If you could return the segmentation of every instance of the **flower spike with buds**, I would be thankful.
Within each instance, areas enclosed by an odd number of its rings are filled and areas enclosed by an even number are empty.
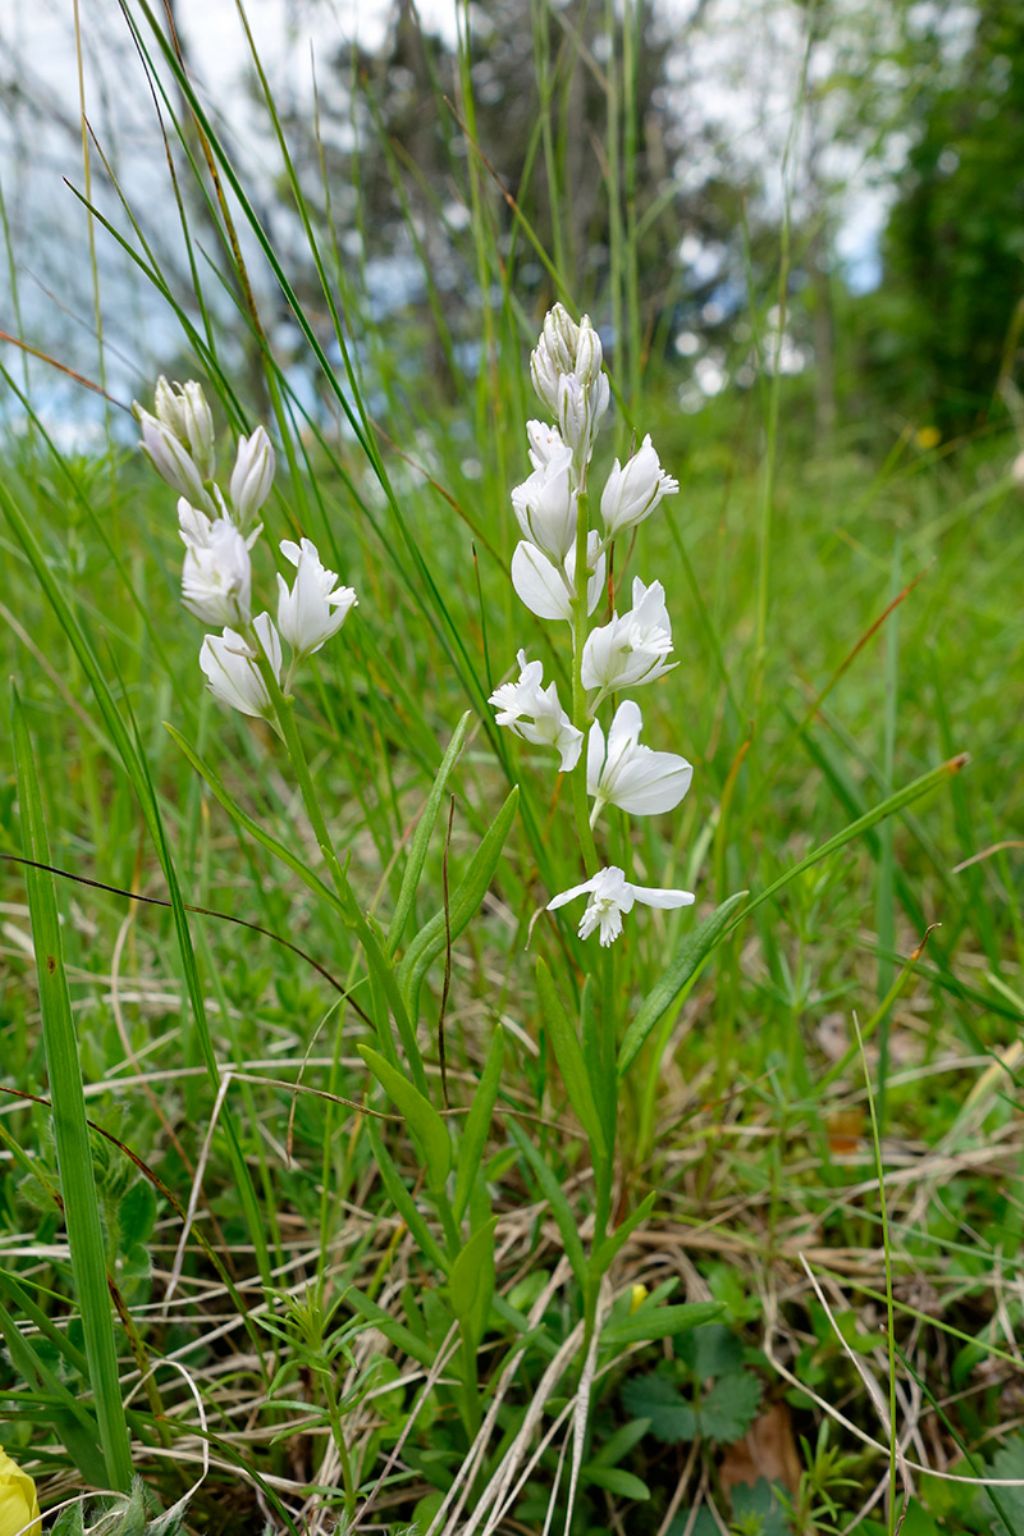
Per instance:
[[[273,705],[259,666],[259,652],[254,644],[229,627],[225,627],[221,637],[209,635],[204,639],[200,654],[200,666],[207,678],[210,690],[219,701],[247,715],[267,719],[271,717]],[[282,660],[280,639],[269,614],[264,612],[255,619],[253,626],[260,649],[280,683]]]
[[[593,824],[604,805],[611,804],[633,815],[654,815],[674,809],[688,792],[692,776],[692,766],[678,754],[651,750],[638,742],[642,726],[642,713],[633,701],[625,701],[617,710],[606,738],[600,724],[595,721],[588,736],[587,789],[595,802],[591,818]]]
[[[291,590],[282,576],[278,574],[278,629],[290,645],[296,658],[314,654],[340,629],[358,598],[353,588],[338,586],[338,575],[323,566],[316,545],[304,537],[300,546],[289,540],[281,541],[281,552],[297,569]]]
[[[587,638],[582,661],[582,683],[585,689],[599,688],[604,693],[653,682],[677,665],[667,659],[672,653],[671,623],[667,610],[663,585],[656,580],[648,588],[638,576],[633,583],[633,608],[621,617],[615,615],[609,624],[593,630]]]
[[[248,437],[239,437],[236,460],[229,482],[229,496],[238,523],[243,529],[263,506],[269,496],[275,472],[275,454],[265,429],[261,425]]]
[[[582,751],[583,733],[573,725],[560,703],[555,682],[543,688],[543,664],[539,661],[528,662],[525,650],[520,649],[516,656],[521,671],[518,681],[500,685],[490,697],[489,702],[497,710],[496,723],[511,730],[522,739],[534,744],[552,746],[560,753],[560,771],[569,773],[576,767]]]
[[[637,901],[654,908],[673,909],[693,904],[694,894],[681,890],[643,887],[627,881],[621,867],[611,866],[600,870],[590,879],[554,897],[548,904],[548,911],[555,910],[584,894],[590,897],[579,924],[579,937],[585,940],[598,927],[600,931],[600,943],[604,948],[613,943],[622,932],[622,915],[630,912]]]
[[[606,483],[601,500],[601,514],[607,536],[612,537],[638,525],[652,513],[665,495],[676,494],[679,489],[679,482],[662,470],[659,459],[648,434],[638,451],[622,467],[617,459]]]

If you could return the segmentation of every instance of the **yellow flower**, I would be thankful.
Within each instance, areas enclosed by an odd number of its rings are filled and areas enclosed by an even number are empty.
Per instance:
[[[638,1310],[649,1294],[648,1288],[639,1282],[631,1286],[630,1293],[630,1314],[632,1315]],[[5,1536],[1,1528],[0,1530],[0,1536]]]
[[[938,446],[941,441],[941,434],[938,428],[929,424],[918,429],[915,434],[916,445],[923,451],[928,451]]]
[[[33,1479],[26,1473],[0,1448],[0,1536],[41,1536],[40,1512]]]

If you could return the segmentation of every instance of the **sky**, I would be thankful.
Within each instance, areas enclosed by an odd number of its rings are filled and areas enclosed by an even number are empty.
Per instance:
[[[0,81],[7,107],[0,115],[0,185],[17,268],[17,300],[24,333],[42,347],[52,346],[87,374],[97,370],[85,209],[64,182],[84,186],[82,155],[78,144],[79,92],[72,0],[3,0],[0,4]],[[792,0],[712,0],[713,24],[695,32],[691,24],[698,0],[655,0],[660,23],[675,42],[669,77],[675,72],[682,113],[714,125],[736,156],[760,164],[768,198],[781,199],[780,169],[798,92],[805,12]],[[141,66],[133,55],[124,21],[114,0],[77,0],[83,43],[85,105],[90,122],[130,198],[159,228],[164,208],[173,220],[161,142]],[[357,40],[371,49],[381,42],[388,12],[387,0],[249,0],[247,12],[259,52],[272,76],[275,95],[308,111],[312,106],[312,61],[338,52],[338,44]],[[255,105],[238,86],[247,57],[235,0],[175,0],[175,11],[205,103],[227,127],[245,171],[259,179],[273,173],[265,131],[258,129]],[[177,327],[106,234],[96,231],[110,379],[130,394],[152,371],[152,360],[178,345]],[[846,165],[834,167],[849,185],[840,212],[835,242],[850,279],[864,289],[878,280],[877,245],[886,210],[885,195]],[[453,41],[456,33],[456,0],[419,0],[422,23]],[[16,330],[19,324],[6,262],[0,270],[0,329]],[[97,171],[97,200],[123,227],[123,214]],[[679,174],[699,181],[709,167],[693,164]]]

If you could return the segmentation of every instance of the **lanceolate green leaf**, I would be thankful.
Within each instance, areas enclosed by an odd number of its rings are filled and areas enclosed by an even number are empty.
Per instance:
[[[888,797],[837,834],[813,850],[800,861],[785,871],[753,899],[748,907],[734,920],[732,927],[774,896],[791,881],[824,859],[837,852],[888,817],[899,812],[963,769],[969,762],[968,754],[961,754],[943,763]]]
[[[696,928],[685,935],[666,971],[649,993],[625,1033],[618,1057],[618,1072],[621,1077],[629,1068],[651,1031],[684,990],[696,977],[706,960],[728,930],[729,922],[739,904],[745,900],[747,892],[739,892],[730,897]]]
[[[496,1221],[496,1217],[478,1228],[458,1255],[452,1265],[449,1277],[449,1292],[452,1308],[473,1348],[478,1345],[486,1326],[495,1279],[494,1236]]]
[[[386,951],[389,956],[393,955],[400,941],[407,920],[412,909],[432,833],[436,823],[448,779],[465,742],[472,716],[468,710],[462,717],[457,726],[439,769],[413,839],[394,912],[388,932]]]
[[[471,1107],[465,1123],[458,1149],[456,1185],[453,1207],[456,1223],[462,1219],[481,1166],[484,1148],[498,1092],[504,1056],[504,1029],[498,1024],[494,1030],[481,1077],[474,1094]]]
[[[399,967],[399,982],[411,1016],[415,1017],[420,984],[429,966],[444,950],[448,931],[453,940],[458,937],[478,910],[492,880],[517,808],[519,791],[515,786],[506,799],[494,822],[481,841],[462,880],[451,896],[447,925],[444,910],[435,914],[413,939]]]
[[[451,1138],[443,1119],[429,1102],[401,1072],[391,1065],[376,1050],[361,1044],[358,1051],[400,1112],[404,1115],[420,1152],[430,1190],[436,1194],[443,1190],[451,1165]]]
[[[122,1401],[103,1238],[86,1115],[76,1035],[64,969],[63,951],[53,877],[40,869],[26,869],[26,875],[43,1025],[43,1039],[50,1085],[53,1124],[62,1189],[72,1271],[107,1478],[112,1487],[128,1490],[132,1473],[128,1431]],[[15,692],[13,704],[13,733],[24,844],[27,856],[42,864],[51,862],[36,768],[20,703]]]
[[[576,1218],[557,1178],[539,1151],[514,1121],[509,1121],[509,1133],[532,1170],[545,1197],[548,1201],[561,1235],[567,1258],[579,1283],[584,1284],[586,1272],[586,1260]]]
[[[716,1302],[698,1302],[673,1305],[643,1307],[633,1315],[606,1326],[602,1334],[602,1342],[611,1345],[622,1345],[642,1341],[652,1341],[674,1336],[713,1320],[721,1314],[722,1306]]]
[[[581,1046],[575,1028],[566,1013],[545,963],[541,958],[537,963],[536,974],[543,1018],[572,1107],[587,1135],[595,1161],[608,1158],[609,1153],[591,1088]]]

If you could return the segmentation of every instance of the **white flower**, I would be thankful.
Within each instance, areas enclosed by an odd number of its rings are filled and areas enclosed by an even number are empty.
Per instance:
[[[610,394],[607,377],[601,373],[592,384],[585,384],[576,373],[562,375],[558,382],[557,411],[558,426],[565,443],[573,449],[575,463],[579,467],[589,461],[600,420],[608,407]]]
[[[526,426],[529,448],[529,457],[534,470],[544,469],[560,453],[564,452],[566,447],[558,431],[554,427],[536,420],[529,420]]]
[[[272,711],[270,696],[258,665],[258,652],[254,645],[229,627],[225,627],[222,636],[206,636],[200,651],[200,666],[207,678],[210,690],[219,701],[247,715],[268,718]],[[280,683],[282,660],[280,639],[268,613],[262,613],[256,619],[253,626],[261,649]]]
[[[1024,450],[1014,460],[1011,467],[1011,477],[1015,485],[1019,486],[1024,486]]]
[[[243,435],[239,438],[235,463],[229,483],[229,495],[238,523],[244,527],[263,505],[270,493],[275,471],[275,453],[265,430],[261,424],[248,438]]]
[[[658,456],[648,434],[637,453],[630,458],[623,468],[617,459],[610,473],[601,498],[601,515],[608,535],[613,536],[640,523],[650,515],[665,495],[675,494],[679,488],[678,482],[662,470]]]
[[[323,566],[316,545],[304,537],[300,546],[289,540],[281,541],[281,552],[297,569],[291,591],[281,574],[277,576],[279,590],[278,625],[280,632],[292,647],[296,656],[310,655],[318,651],[342,625],[357,600],[354,588],[337,586],[338,576]]]
[[[221,626],[247,625],[250,619],[251,601],[251,564],[249,552],[260,531],[256,529],[247,540],[229,519],[222,517],[212,520],[182,498],[179,502],[180,535],[186,548],[182,577],[182,599],[185,607],[203,622]]]
[[[575,370],[579,335],[579,328],[561,302],[557,302],[546,314],[539,345],[546,347],[561,374]]]
[[[211,499],[204,485],[201,471],[174,430],[135,402],[132,409],[141,429],[141,449],[162,479],[191,503],[212,508]]]
[[[557,565],[531,543],[522,540],[514,551],[511,564],[511,573],[514,589],[527,608],[540,618],[572,620],[572,601],[575,591],[575,547],[571,548],[563,562]],[[588,532],[588,613],[594,612],[605,580],[605,557],[600,551],[600,539],[595,529]]]
[[[155,386],[154,411],[159,421],[173,432],[186,448],[204,480],[213,478],[216,466],[215,432],[212,413],[201,385],[196,381],[188,381],[183,385],[171,383],[162,375]]]
[[[592,821],[605,804],[610,804],[634,815],[652,815],[674,809],[687,793],[692,777],[692,766],[678,754],[653,750],[639,743],[643,715],[634,701],[626,701],[617,708],[606,740],[600,725],[595,721],[589,734],[587,764],[587,789],[595,801]]]
[[[563,444],[542,467],[538,468],[521,484],[513,488],[511,495],[513,506],[523,534],[555,563],[564,561],[575,540],[577,517],[577,499],[571,483],[572,452]]]
[[[664,588],[657,580],[647,587],[640,578],[634,578],[632,592],[633,608],[621,617],[615,615],[611,622],[591,632],[585,644],[582,661],[582,680],[584,688],[611,691],[651,682],[662,676],[676,664],[667,660],[672,651],[671,623],[666,606]]]
[[[600,943],[607,948],[622,932],[622,915],[629,912],[637,901],[652,907],[670,909],[691,905],[695,899],[694,894],[680,890],[642,887],[627,881],[621,868],[611,866],[601,870],[592,878],[554,897],[548,904],[548,910],[555,910],[587,892],[590,898],[579,925],[580,939],[587,939],[596,927],[600,927]]]
[[[500,685],[490,697],[489,702],[497,711],[497,725],[509,728],[522,739],[534,744],[554,746],[561,756],[561,771],[570,773],[577,765],[582,749],[583,733],[573,725],[560,703],[555,682],[543,688],[543,666],[540,661],[528,662],[525,651],[521,649],[516,654],[521,673],[518,681]]]

